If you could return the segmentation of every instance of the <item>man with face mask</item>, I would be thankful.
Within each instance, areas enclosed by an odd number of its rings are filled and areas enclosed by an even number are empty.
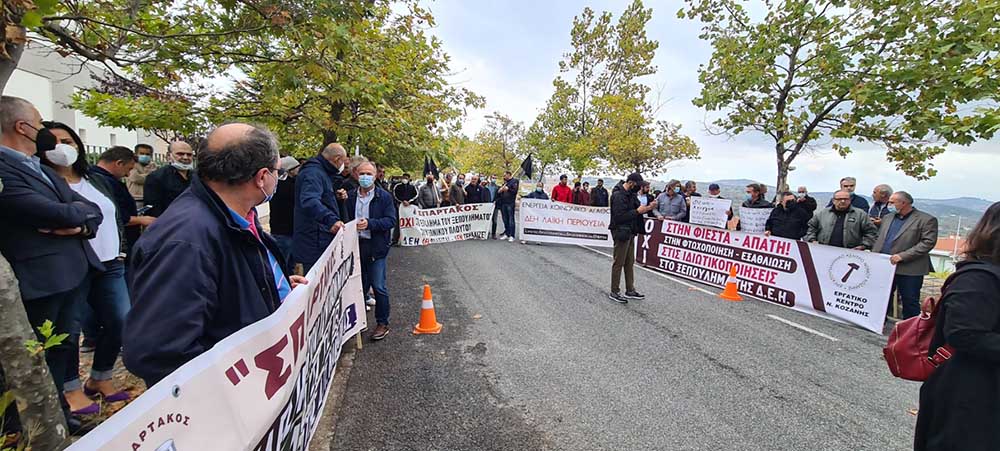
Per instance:
[[[456,181],[449,186],[449,196],[453,205],[460,205],[465,203],[465,174],[459,174]]]
[[[386,285],[386,261],[390,247],[390,233],[398,221],[390,194],[375,185],[376,167],[371,163],[362,163],[357,170],[359,177],[359,187],[349,192],[346,204],[345,217],[347,221],[357,220],[363,289],[363,293],[374,292],[376,326],[371,336],[372,341],[384,339],[389,332],[389,322],[390,306],[389,295]]]
[[[178,196],[188,188],[194,168],[193,162],[194,156],[192,148],[188,143],[181,141],[174,141],[167,147],[171,161],[169,165],[157,170],[147,176],[144,191],[144,202],[151,207],[147,214],[148,216],[159,217]]]
[[[295,186],[296,205],[293,217],[293,243],[292,258],[293,262],[302,264],[305,274],[318,259],[343,225],[338,191],[342,189],[345,182],[344,174],[349,160],[345,149],[339,143],[330,143],[318,155],[309,159],[300,167]]]
[[[153,172],[160,168],[153,160],[153,148],[149,144],[139,143],[134,148],[134,152],[136,156],[136,164],[129,173],[126,181],[129,192],[135,200],[138,209],[144,207],[144,190],[146,179]]]
[[[437,188],[434,175],[431,172],[426,175],[426,183],[420,187],[417,202],[418,200],[418,206],[422,209],[438,208],[441,204],[441,196],[440,192]]]
[[[490,202],[489,194],[487,189],[481,186],[479,175],[471,175],[471,182],[465,189],[465,203],[473,204],[478,203],[486,203]]]
[[[635,237],[644,231],[644,221],[643,216],[657,208],[657,201],[651,201],[644,205],[640,205],[638,194],[644,181],[640,173],[631,173],[621,185],[621,189],[615,189],[610,200],[610,229],[614,243],[614,255],[612,269],[610,299],[623,305],[630,300],[641,300],[646,297],[639,293],[634,286]],[[620,291],[620,284],[622,271],[625,275],[626,289],[624,295]]]
[[[780,202],[771,212],[768,219],[765,224],[765,235],[785,238],[797,240],[802,238],[808,232],[808,223],[812,216],[802,208],[796,200],[795,195],[790,192],[783,192],[780,197]]]
[[[808,189],[804,186],[799,186],[797,189],[796,201],[800,204],[801,207],[811,215],[814,213],[818,206],[816,199],[808,194]]]
[[[198,154],[199,173],[187,191],[152,225],[136,244],[129,272],[129,283],[134,301],[125,326],[123,359],[127,368],[151,386],[188,361],[203,353],[228,336],[276,311],[297,283],[306,283],[302,277],[292,276],[280,259],[281,252],[276,242],[260,226],[255,207],[270,200],[276,191],[279,180],[288,176],[280,167],[277,140],[268,130],[246,124],[235,123],[222,126],[211,132],[201,143]]]
[[[103,217],[100,207],[72,190],[65,180],[48,167],[40,164],[38,152],[52,152],[51,159],[56,159],[56,137],[41,125],[41,115],[31,103],[17,97],[1,96],[0,101],[0,179],[4,185],[0,193],[0,251],[9,262],[17,279],[21,298],[30,323],[35,331],[47,320],[52,321],[56,333],[70,333],[76,320],[76,306],[84,302],[88,292],[88,275],[93,271],[104,271],[103,266],[87,241],[95,237]],[[61,392],[72,347],[66,342],[45,350],[45,359],[54,382]],[[68,417],[71,434],[82,431],[80,420]]]
[[[404,173],[400,182],[393,189],[393,195],[396,202],[397,214],[399,218],[399,207],[409,208],[416,200],[418,195],[416,188],[411,184],[411,177],[409,173]],[[395,233],[393,241],[393,245],[398,245],[400,234],[398,221],[395,228]]]
[[[536,185],[534,190],[530,193],[523,197],[529,199],[536,199],[549,200],[548,196],[544,190],[544,186],[543,182],[539,181]]]

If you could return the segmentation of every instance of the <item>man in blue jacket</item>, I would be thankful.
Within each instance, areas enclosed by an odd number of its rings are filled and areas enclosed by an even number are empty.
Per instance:
[[[306,161],[302,166],[296,179],[295,190],[296,201],[293,222],[293,262],[302,264],[305,274],[312,267],[343,225],[336,192],[341,189],[345,180],[342,174],[349,160],[346,151],[340,144],[330,143],[318,155]]]
[[[246,124],[229,124],[217,128],[203,140],[198,152],[198,176],[192,179],[190,189],[179,196],[142,236],[134,247],[129,273],[129,284],[134,300],[123,334],[123,359],[127,368],[151,386],[233,333],[273,313],[294,286],[306,281],[297,275],[288,278],[277,243],[260,227],[254,207],[269,200],[277,189],[278,180],[288,175],[279,168],[278,144],[271,132]]]
[[[362,276],[363,292],[368,293],[370,288],[374,290],[376,303],[375,308],[376,327],[372,335],[373,340],[382,340],[389,332],[389,322],[390,306],[389,295],[386,284],[386,262],[391,242],[391,233],[397,221],[392,195],[374,184],[376,169],[372,163],[366,162],[358,166],[357,171],[359,175],[359,188],[349,192],[346,204],[345,218],[349,221],[357,219]]]
[[[86,241],[94,237],[103,218],[99,207],[73,191],[64,180],[47,166],[41,165],[37,153],[53,150],[57,142],[55,136],[41,125],[41,115],[31,103],[18,97],[2,96],[0,100],[0,210],[0,251],[9,262],[17,279],[23,304],[30,323],[35,330],[47,320],[52,321],[56,334],[74,333],[76,305],[85,301],[88,288],[88,273],[93,270],[103,271],[104,267]],[[45,358],[53,379],[60,392],[66,375],[68,358],[74,347],[63,343],[45,350]],[[70,433],[76,433],[81,427],[79,421],[69,418]]]

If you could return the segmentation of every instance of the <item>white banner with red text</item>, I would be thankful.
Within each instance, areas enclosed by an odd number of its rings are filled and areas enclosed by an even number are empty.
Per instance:
[[[723,288],[733,264],[737,267],[738,287],[741,294],[818,316],[852,324],[882,335],[895,267],[890,263],[888,255],[853,250],[743,232],[724,230],[679,222],[648,219],[645,224],[645,235],[638,236],[636,248],[636,261],[648,267],[675,276]]]
[[[610,212],[608,207],[592,207],[540,199],[523,199],[521,201],[517,226],[520,239],[525,241],[549,243],[586,245],[600,247],[613,247],[613,241],[609,230]]]
[[[432,244],[469,240],[487,240],[490,232],[494,207],[494,203],[479,203],[429,209],[407,208],[401,207],[399,216],[400,228],[400,243],[404,246],[420,246]]]
[[[206,450],[306,450],[321,417],[343,343],[367,326],[362,292],[356,221],[344,226],[306,277],[309,283],[298,286],[288,295],[275,313],[231,335],[169,375],[73,445],[70,450],[138,450],[161,451]]]

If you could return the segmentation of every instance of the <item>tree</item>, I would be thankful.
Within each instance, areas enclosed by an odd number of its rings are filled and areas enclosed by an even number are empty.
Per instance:
[[[732,136],[750,129],[773,138],[777,167],[777,186],[784,186],[793,159],[828,140],[842,156],[849,155],[851,142],[872,142],[886,147],[888,160],[907,175],[923,180],[937,173],[930,160],[944,151],[944,143],[968,144],[978,139],[990,139],[1000,127],[1000,71],[1000,6],[997,2],[904,0],[785,0],[765,3],[766,15],[757,21],[736,0],[686,0],[688,5],[678,15],[703,22],[702,37],[715,48],[709,62],[698,71],[702,89],[694,104],[723,114],[713,124]]]
[[[527,154],[523,145],[525,133],[524,123],[513,121],[510,117],[496,111],[493,115],[487,116],[488,122],[476,135],[474,140],[463,139],[455,142],[459,145],[454,148],[455,162],[461,171],[473,171],[491,175],[498,175],[506,171],[516,172],[522,160]]]
[[[635,0],[613,24],[610,12],[597,15],[588,7],[575,19],[571,32],[572,50],[559,62],[561,72],[575,74],[571,82],[560,75],[552,82],[555,90],[536,122],[543,147],[554,151],[578,176],[597,167],[603,159],[615,170],[642,168],[649,170],[662,169],[670,161],[697,155],[697,147],[688,139],[683,150],[674,145],[662,146],[653,135],[654,129],[673,130],[672,135],[679,135],[678,128],[670,124],[657,124],[648,97],[651,89],[639,80],[656,72],[656,67],[651,63],[659,43],[646,37],[645,28],[652,15],[652,10],[643,7],[641,0]]]

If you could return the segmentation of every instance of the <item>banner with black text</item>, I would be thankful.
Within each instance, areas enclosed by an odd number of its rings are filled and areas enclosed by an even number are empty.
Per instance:
[[[321,417],[343,343],[366,327],[365,305],[362,294],[356,221],[343,227],[306,277],[310,283],[298,286],[285,298],[276,312],[222,340],[209,350],[180,367],[74,444],[68,449],[83,451],[99,450],[164,451],[204,450],[306,450]]]
[[[486,240],[489,236],[494,208],[494,203],[479,203],[429,209],[418,209],[411,205],[409,208],[400,207],[400,243],[404,246],[418,246],[468,240]]]
[[[600,247],[613,247],[613,241],[609,230],[610,212],[608,207],[592,207],[540,199],[522,199],[517,224],[520,239],[533,242],[586,245]]]

